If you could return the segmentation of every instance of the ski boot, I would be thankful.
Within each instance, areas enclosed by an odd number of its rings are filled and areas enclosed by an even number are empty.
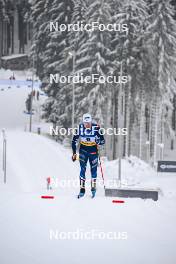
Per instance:
[[[94,198],[96,194],[96,189],[91,188],[93,189],[91,189],[92,194],[92,198]]]
[[[96,179],[92,179],[91,182],[91,186],[92,198],[94,198],[96,194]]]
[[[85,194],[85,180],[82,180],[81,178],[80,183],[80,191],[78,195],[78,199],[83,197]]]

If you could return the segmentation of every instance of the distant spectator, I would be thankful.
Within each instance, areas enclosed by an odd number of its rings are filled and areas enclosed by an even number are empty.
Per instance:
[[[31,110],[31,94],[29,94],[27,99],[25,103],[26,103],[26,109],[29,114]]]
[[[37,91],[37,101],[39,101],[39,97],[40,95],[39,91]]]
[[[33,98],[35,98],[35,95],[36,93],[34,89],[32,94],[33,96]]]

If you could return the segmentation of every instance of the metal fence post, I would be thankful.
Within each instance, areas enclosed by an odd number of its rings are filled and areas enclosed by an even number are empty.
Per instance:
[[[5,131],[5,129],[2,130],[3,138],[3,162],[2,166],[4,174],[4,185],[6,182],[6,168],[7,170],[6,162],[7,158],[6,160],[7,154],[7,141]]]

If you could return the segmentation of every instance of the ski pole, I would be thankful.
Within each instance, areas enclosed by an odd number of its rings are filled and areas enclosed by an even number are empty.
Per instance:
[[[101,173],[104,187],[105,190],[105,183],[104,178],[104,174],[101,161],[98,148],[98,144],[97,146],[97,150],[99,162]]]
[[[102,165],[101,160],[99,155],[98,158],[99,156],[99,161],[101,173],[103,181],[104,188],[105,190],[105,186],[104,175]]]

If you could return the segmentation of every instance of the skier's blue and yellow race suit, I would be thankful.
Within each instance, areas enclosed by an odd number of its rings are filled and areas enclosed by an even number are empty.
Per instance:
[[[79,139],[80,143],[79,154],[79,157],[81,170],[80,171],[80,180],[85,180],[85,175],[87,163],[88,159],[89,160],[91,172],[92,179],[96,179],[97,175],[98,157],[98,152],[97,145],[101,145],[105,144],[105,140],[103,135],[102,135],[100,127],[97,124],[93,123],[91,124],[91,128],[85,128],[84,124],[82,122],[78,127],[77,131],[73,137],[72,144],[73,155],[74,154],[76,154],[76,145]]]

